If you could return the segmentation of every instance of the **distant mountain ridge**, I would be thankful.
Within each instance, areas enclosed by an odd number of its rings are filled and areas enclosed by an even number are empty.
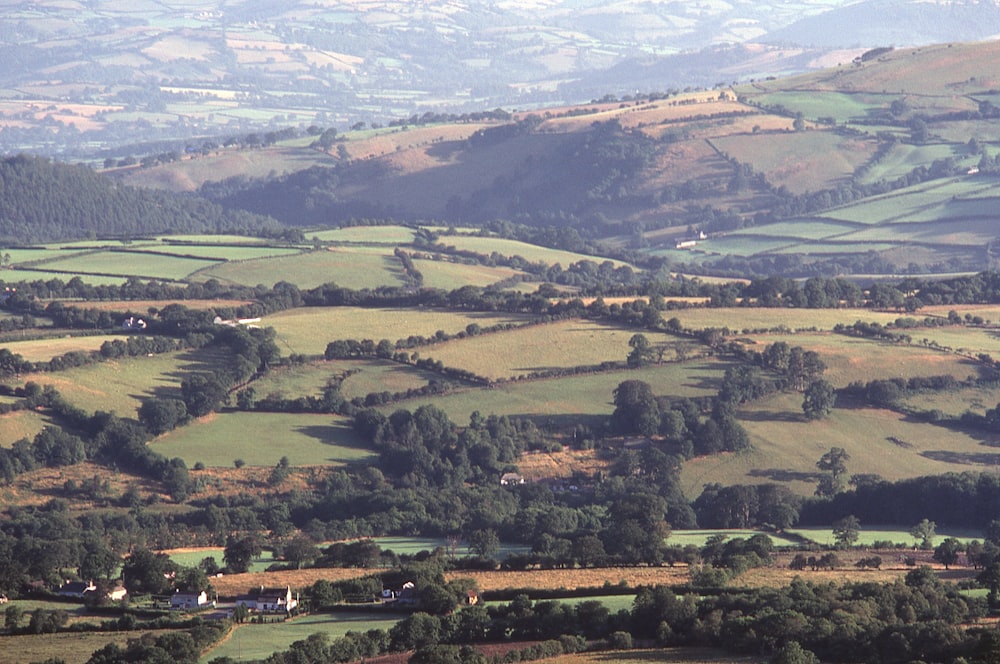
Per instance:
[[[415,3],[393,0],[375,6],[347,1],[266,3],[247,0],[210,0],[197,6],[168,0],[157,3],[141,0],[122,11],[112,4],[7,3],[0,10],[0,152],[28,151],[76,158],[132,154],[130,145],[147,142],[194,141],[231,134],[313,124],[343,128],[362,122],[380,124],[426,112],[471,112],[489,108],[540,108],[616,95],[712,86],[720,82],[794,73],[813,67],[832,49],[977,40],[999,32],[994,2],[929,3],[918,0],[876,0],[854,4],[848,0],[734,1],[723,3],[644,2],[637,0],[472,3],[455,0]]]

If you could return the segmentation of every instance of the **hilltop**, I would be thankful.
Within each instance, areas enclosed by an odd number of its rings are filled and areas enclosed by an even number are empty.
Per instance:
[[[382,129],[343,133],[325,145],[314,139],[280,142],[262,150],[217,149],[208,155],[145,169],[119,171],[128,183],[197,191],[221,205],[271,214],[287,225],[342,223],[353,218],[387,218],[407,222],[433,221],[458,226],[504,219],[540,227],[570,227],[586,238],[705,273],[804,276],[818,274],[976,271],[991,266],[991,207],[996,196],[996,161],[1000,148],[992,141],[1000,84],[994,67],[1000,42],[869,50],[851,61],[810,74],[752,81],[744,85],[687,93],[664,93],[485,118],[416,116]]]
[[[135,143],[153,152],[174,143],[238,132],[262,132],[319,125],[385,124],[392,119],[427,112],[465,113],[485,108],[540,108],[614,95],[711,86],[718,82],[795,73],[850,59],[859,52],[880,45],[912,46],[935,42],[985,39],[998,31],[992,3],[879,0],[855,4],[844,0],[794,0],[790,2],[656,3],[621,0],[584,4],[569,1],[476,3],[458,0],[359,2],[352,0],[271,3],[209,0],[196,5],[168,0],[119,6],[114,3],[7,3],[0,8],[0,53],[6,66],[0,74],[0,152],[22,151],[87,158],[125,155]]]

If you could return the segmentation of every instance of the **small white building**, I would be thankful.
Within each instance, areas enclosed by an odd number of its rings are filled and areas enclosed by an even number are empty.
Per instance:
[[[298,597],[293,595],[290,587],[277,588],[267,588],[261,585],[259,588],[237,598],[236,605],[243,605],[250,610],[262,613],[289,613],[298,607]]]
[[[170,608],[178,610],[186,610],[203,608],[211,604],[204,590],[199,593],[195,593],[176,591],[170,598]]]

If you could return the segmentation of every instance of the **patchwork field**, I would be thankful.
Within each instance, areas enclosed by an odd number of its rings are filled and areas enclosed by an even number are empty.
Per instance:
[[[271,286],[280,281],[292,283],[303,289],[313,288],[331,282],[351,289],[375,288],[382,286],[397,286],[402,284],[402,267],[390,248],[350,247],[316,251],[290,256],[221,264],[199,272],[198,278],[205,280],[213,278],[225,283],[233,283],[251,286],[259,284]]]
[[[182,280],[197,271],[213,265],[216,261],[133,252],[109,251],[77,254],[69,258],[49,261],[44,264],[44,269],[63,271],[70,273],[133,276],[153,279]]]
[[[62,661],[66,664],[85,664],[94,652],[112,643],[124,648],[129,640],[136,638],[136,632],[132,631],[122,632],[66,632],[54,634],[22,635],[4,635],[4,647],[7,653],[16,653],[18,662]]]
[[[695,307],[664,312],[664,319],[678,318],[683,329],[699,330],[709,328],[728,328],[746,333],[755,330],[765,330],[785,328],[789,330],[831,330],[838,324],[851,325],[857,321],[876,322],[885,325],[898,319],[901,314],[876,311],[868,309],[813,309],[745,307],[726,308],[720,307]]]
[[[341,307],[291,309],[266,317],[261,324],[275,328],[282,351],[312,355],[322,355],[330,341],[342,339],[369,339],[377,341],[386,338],[392,341],[414,335],[433,337],[438,330],[454,335],[474,323],[484,327],[500,324],[514,324],[526,322],[530,318],[520,315],[455,312],[442,310]]]

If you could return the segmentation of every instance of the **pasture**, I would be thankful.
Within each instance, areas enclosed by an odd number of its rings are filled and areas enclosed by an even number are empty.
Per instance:
[[[224,547],[207,547],[205,548],[187,548],[162,551],[167,554],[175,564],[185,567],[197,567],[202,560],[210,557],[214,559],[217,565],[221,568],[225,566],[224,559]],[[267,567],[277,562],[270,551],[264,550],[261,555],[254,558],[249,566],[248,573],[264,572]]]
[[[65,284],[76,277],[91,285],[121,285],[127,281],[128,276],[99,275],[70,271],[47,271],[43,269],[14,269],[3,273],[3,283],[14,284],[20,282],[45,281],[58,280]]]
[[[908,526],[873,525],[869,527],[862,523],[855,546],[871,546],[877,542],[889,542],[904,547],[912,547],[920,544],[920,540],[912,536],[909,531],[915,524]],[[799,536],[822,546],[831,546],[837,544],[831,528],[796,528],[788,529],[787,533]],[[936,530],[935,544],[939,543],[945,539],[951,537],[958,539],[965,544],[973,540],[982,541],[982,533],[963,529],[940,528]]]
[[[182,280],[197,271],[215,265],[217,261],[142,253],[134,251],[99,251],[75,254],[69,258],[47,261],[43,268],[74,273],[146,278],[165,280]]]
[[[947,416],[954,417],[959,417],[967,411],[983,416],[987,410],[996,408],[1000,403],[1000,388],[980,387],[971,387],[941,392],[932,392],[920,393],[906,397],[901,401],[908,408],[920,411],[939,411]]]
[[[5,635],[3,640],[5,652],[9,655],[16,653],[16,659],[10,661],[30,662],[59,661],[65,664],[86,664],[94,652],[112,643],[124,649],[129,640],[136,638],[137,631],[109,631],[107,632],[65,632],[50,634]],[[167,631],[159,631],[155,634],[165,634]],[[96,617],[95,622],[102,619]]]
[[[261,324],[275,329],[279,346],[290,353],[299,353],[309,355],[322,355],[330,341],[345,339],[369,339],[377,341],[386,338],[393,342],[413,336],[433,337],[439,329],[451,335],[463,331],[469,325],[474,323],[484,327],[501,324],[516,324],[528,321],[530,317],[514,314],[496,314],[425,309],[402,309],[346,307],[305,307],[283,311],[266,317]],[[417,349],[422,355],[426,352],[423,347]]]
[[[464,251],[470,251],[485,255],[498,254],[505,257],[519,256],[530,263],[542,263],[548,265],[560,264],[564,268],[580,261],[592,261],[599,264],[609,260],[617,267],[625,264],[620,261],[544,247],[510,239],[476,235],[456,234],[456,235],[439,235],[438,244]]]
[[[230,658],[234,661],[241,660],[264,660],[274,652],[285,650],[295,641],[303,640],[316,633],[324,633],[330,640],[344,636],[349,631],[363,632],[374,629],[388,630],[406,614],[345,612],[335,613],[315,613],[282,622],[259,624],[246,624],[236,627],[228,639],[203,654],[199,661],[203,664],[219,658]]]
[[[694,307],[664,312],[664,319],[678,318],[683,329],[698,330],[709,328],[728,328],[736,333],[742,332],[746,334],[755,330],[765,330],[786,329],[790,331],[803,330],[831,330],[838,324],[851,325],[857,321],[874,322],[886,325],[899,318],[900,314],[860,308],[828,309],[813,309],[750,307]]]
[[[386,360],[343,360],[314,362],[309,364],[274,368],[252,385],[258,397],[277,395],[287,399],[320,394],[328,381],[348,371],[355,371],[341,384],[341,392],[345,398],[363,397],[372,392],[401,392],[426,385],[430,380],[440,378],[437,374]]]
[[[584,319],[560,321],[444,342],[420,349],[420,356],[441,361],[446,367],[458,367],[491,379],[505,379],[569,367],[598,365],[605,362],[624,362],[631,349],[627,342],[637,333],[634,329],[615,327]],[[677,337],[660,333],[645,331],[645,335],[653,347],[662,347],[666,349],[665,359],[674,359]]]
[[[605,372],[529,381],[500,383],[489,389],[468,389],[436,397],[411,399],[382,409],[388,412],[400,407],[413,410],[422,405],[432,404],[444,410],[454,422],[465,424],[474,411],[489,414],[530,417],[540,423],[554,426],[586,420],[598,425],[614,411],[612,392],[622,381],[636,379],[649,383],[657,396],[703,396],[717,392],[728,362],[710,357],[678,363],[670,363],[642,369]]]
[[[721,150],[741,162],[752,164],[754,171],[762,173],[776,186],[786,186],[793,194],[831,188],[851,177],[854,172],[871,157],[877,147],[873,142],[853,137],[845,137],[831,131],[817,129],[812,131],[781,134],[754,134],[715,138],[711,141]],[[780,149],[774,149],[775,144],[780,145]]]
[[[180,398],[180,383],[185,372],[192,371],[212,371],[225,357],[207,349],[193,351],[183,351],[146,357],[110,360],[54,373],[41,373],[22,376],[23,383],[32,380],[41,385],[52,385],[72,404],[87,411],[115,412],[122,417],[134,417],[143,399],[153,396]]]
[[[24,438],[31,440],[45,427],[53,423],[45,416],[35,411],[27,410],[21,410],[0,415],[0,447],[9,448],[15,442]]]
[[[682,546],[693,545],[699,547],[705,546],[709,538],[715,536],[723,536],[727,541],[740,538],[747,539],[756,535],[764,535],[771,539],[774,545],[778,547],[799,547],[799,542],[793,539],[787,538],[775,533],[758,530],[736,529],[718,529],[716,530],[672,530],[667,539],[667,544],[673,546]]]
[[[423,283],[425,287],[441,289],[449,291],[468,285],[480,287],[486,287],[514,277],[532,278],[525,273],[511,268],[501,266],[469,265],[447,261],[429,260],[414,260],[415,267],[423,275]]]
[[[694,458],[684,463],[681,473],[681,485],[689,499],[697,498],[705,484],[716,482],[726,485],[777,482],[800,494],[812,495],[819,477],[815,462],[832,447],[843,447],[852,458],[847,462],[848,473],[875,473],[890,481],[927,475],[955,472],[988,470],[1000,462],[1000,455],[987,445],[979,433],[926,424],[892,411],[868,408],[836,408],[826,419],[806,422],[801,411],[802,396],[798,394],[778,394],[739,410],[738,418],[750,436],[752,449],[743,453]]]
[[[238,261],[283,256],[290,256],[302,253],[301,249],[286,247],[260,246],[249,244],[227,245],[196,245],[167,244],[137,249],[136,253],[146,253],[155,252],[174,255],[181,257],[195,257],[201,259],[217,261]]]
[[[979,363],[969,358],[935,349],[929,346],[896,344],[864,338],[832,333],[810,333],[748,335],[762,352],[767,345],[779,342],[817,352],[827,367],[823,377],[837,387],[844,387],[855,380],[864,383],[877,379],[922,377],[944,375],[950,375],[960,381],[979,374]],[[915,334],[922,336],[925,330],[914,330]]]
[[[123,335],[114,335],[98,334],[100,335],[54,337],[21,341],[9,341],[3,343],[3,347],[12,353],[20,355],[26,360],[33,362],[47,361],[57,356],[76,351],[88,353],[92,351],[97,351],[105,341],[116,339],[125,339]]]
[[[323,242],[346,243],[400,245],[407,245],[413,242],[416,232],[413,228],[394,225],[387,225],[383,226],[349,226],[333,229],[314,231],[308,231],[304,234],[308,240],[318,240]]]
[[[222,282],[253,286],[260,284],[271,286],[280,281],[292,283],[303,289],[314,288],[326,283],[334,283],[350,289],[376,288],[382,286],[398,286],[402,284],[402,267],[390,248],[349,247],[332,247],[327,250],[312,251],[302,254],[219,264],[199,272],[198,279],[205,280],[213,278]]]
[[[371,460],[375,454],[357,437],[348,418],[328,415],[238,412],[213,414],[161,436],[150,443],[151,447],[169,458],[181,457],[190,468],[199,461],[208,467],[232,467],[235,459],[243,459],[248,466],[274,467],[282,457],[287,457],[291,466],[338,465]]]

